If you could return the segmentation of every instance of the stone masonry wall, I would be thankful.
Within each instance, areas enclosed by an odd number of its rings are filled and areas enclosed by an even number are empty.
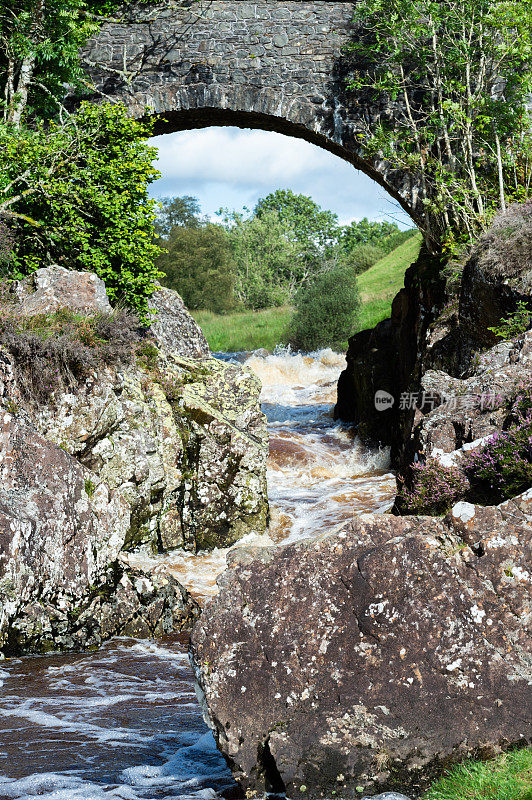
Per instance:
[[[402,204],[413,197],[410,181],[387,165],[377,161],[370,163],[361,158],[356,134],[362,130],[361,123],[375,123],[394,109],[371,107],[369,102],[347,102],[345,77],[347,69],[343,48],[353,34],[353,3],[317,0],[313,2],[265,0],[201,0],[186,7],[166,2],[155,10],[130,8],[130,24],[107,23],[87,47],[84,63],[97,91],[91,96],[97,101],[104,94],[122,100],[137,118],[148,111],[160,116],[156,131],[161,133],[210,125],[234,125],[272,130],[306,139],[335,153],[374,178]]]

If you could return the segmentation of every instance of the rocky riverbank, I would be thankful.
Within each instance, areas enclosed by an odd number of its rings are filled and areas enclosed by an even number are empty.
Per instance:
[[[207,717],[220,747],[248,796],[268,790],[294,797],[358,797],[384,790],[401,790],[416,797],[446,767],[467,757],[487,757],[532,742],[532,729],[526,709],[532,679],[530,645],[530,577],[532,520],[531,381],[531,311],[532,204],[525,204],[498,217],[464,265],[446,265],[424,253],[407,274],[404,288],[394,301],[392,319],[353,337],[338,391],[337,416],[355,423],[362,437],[390,445],[400,476],[395,512],[410,516],[360,515],[345,527],[313,541],[239,554],[221,581],[221,594],[208,605],[193,631],[192,652]],[[375,404],[376,392],[387,393],[393,401],[385,410]],[[508,341],[501,342],[492,329],[508,326]],[[511,332],[520,312],[524,320]],[[431,516],[414,516],[425,508]]]
[[[195,613],[195,605],[173,578],[156,581],[129,572],[124,555],[140,548],[151,554],[181,548],[195,551],[229,546],[247,534],[264,532],[267,520],[266,471],[267,431],[259,403],[260,384],[249,370],[212,359],[203,335],[175,293],[160,288],[151,300],[155,318],[150,331],[139,333],[139,340],[121,342],[125,355],[102,361],[65,387],[59,362],[55,386],[43,386],[38,402],[27,387],[38,382],[39,358],[44,358],[42,327],[50,316],[68,309],[86,319],[111,312],[103,283],[94,275],[50,268],[13,287],[2,305],[5,340],[0,359],[1,455],[2,482],[0,500],[3,522],[0,549],[0,647],[5,653],[91,646],[116,633],[156,634],[187,627]],[[57,347],[48,357],[68,357]]]

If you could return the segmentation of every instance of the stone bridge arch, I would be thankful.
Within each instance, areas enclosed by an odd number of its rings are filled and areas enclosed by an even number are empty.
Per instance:
[[[107,23],[88,44],[84,56],[89,76],[96,89],[93,99],[105,96],[122,101],[134,117],[143,117],[148,111],[157,116],[156,134],[214,125],[232,125],[270,130],[307,140],[334,153],[374,179],[417,221],[416,193],[410,179],[382,161],[365,159],[360,152],[360,134],[390,110],[348,100],[345,88],[346,65],[343,49],[352,35],[353,3],[321,0],[201,0],[184,6],[166,2],[154,10],[131,8],[129,24]]]

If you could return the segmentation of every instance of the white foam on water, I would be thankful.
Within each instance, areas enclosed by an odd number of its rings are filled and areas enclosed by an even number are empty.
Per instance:
[[[270,355],[252,354],[245,362],[262,381],[262,403],[267,417],[270,437],[270,454],[267,477],[269,497],[273,512],[272,535],[276,540],[286,542],[318,536],[359,513],[386,510],[391,507],[395,493],[395,478],[390,472],[389,448],[372,449],[365,447],[348,426],[334,421],[333,414],[338,376],[346,364],[345,358],[329,349],[310,354],[293,354],[286,348]]]

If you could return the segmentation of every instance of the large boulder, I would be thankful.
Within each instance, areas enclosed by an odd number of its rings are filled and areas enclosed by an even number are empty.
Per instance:
[[[69,270],[54,264],[54,266],[39,269],[26,278],[14,285],[13,289],[15,297],[20,304],[19,309],[21,314],[31,316],[52,313],[63,307],[87,314],[102,313],[108,313],[112,311],[108,298],[104,282],[95,273]]]
[[[150,299],[149,308],[153,316],[150,328],[151,334],[159,346],[164,349],[185,357],[194,358],[204,358],[210,355],[208,343],[201,329],[187,310],[181,296],[175,291],[159,286]]]
[[[159,287],[149,303],[155,317],[147,338],[131,343],[128,352],[138,345],[140,353],[124,362],[104,363],[84,375],[66,392],[59,384],[47,403],[25,403],[16,378],[24,366],[8,350],[0,350],[0,408],[28,415],[37,429],[45,438],[67,451],[113,492],[119,491],[129,507],[130,522],[123,544],[128,549],[146,545],[153,552],[182,548],[198,550],[229,546],[248,533],[264,533],[268,514],[266,483],[267,434],[265,418],[260,409],[260,382],[248,369],[212,358],[205,337],[176,292]],[[60,268],[43,269],[13,287],[19,302],[10,313],[32,314],[54,311],[57,304],[92,313],[110,308],[102,281],[89,273],[72,273]],[[97,287],[93,304],[80,287]],[[29,305],[32,297],[42,300]],[[28,288],[31,282],[35,290],[31,294]]]
[[[118,559],[130,522],[130,511],[122,493],[112,491],[62,449],[48,442],[17,417],[4,411],[0,415],[0,652],[12,655],[29,650],[34,651],[63,648],[74,649],[96,645],[113,634],[170,632],[190,623],[195,610],[184,589],[170,580],[154,583],[139,573],[126,574]]]
[[[522,204],[513,205],[504,213],[497,215],[489,229],[479,240],[465,267],[461,285],[459,317],[463,335],[471,340],[474,348],[492,346],[496,341],[496,336],[489,328],[499,326],[502,320],[514,312],[519,301],[527,302],[532,312],[532,200]]]
[[[41,434],[74,456],[112,491],[119,491],[127,501],[131,516],[124,546],[129,550],[143,545],[154,552],[183,548],[194,551],[229,546],[247,534],[265,532],[268,509],[266,481],[267,435],[265,419],[260,409],[260,383],[250,370],[210,358],[200,362],[160,352],[156,367],[146,368],[138,363],[121,368],[103,368],[79,384],[75,392],[58,395],[51,404],[33,412],[33,420]]]
[[[264,790],[285,791],[289,797],[358,797],[396,788],[416,796],[446,766],[469,755],[488,756],[507,746],[524,744],[532,735],[532,724],[529,713],[531,669],[529,579],[532,521],[530,499],[528,495],[488,510],[460,503],[447,519],[362,515],[341,532],[312,541],[248,553],[222,577],[220,595],[208,604],[192,635],[192,656],[207,718],[213,728],[217,743],[249,797]]]

